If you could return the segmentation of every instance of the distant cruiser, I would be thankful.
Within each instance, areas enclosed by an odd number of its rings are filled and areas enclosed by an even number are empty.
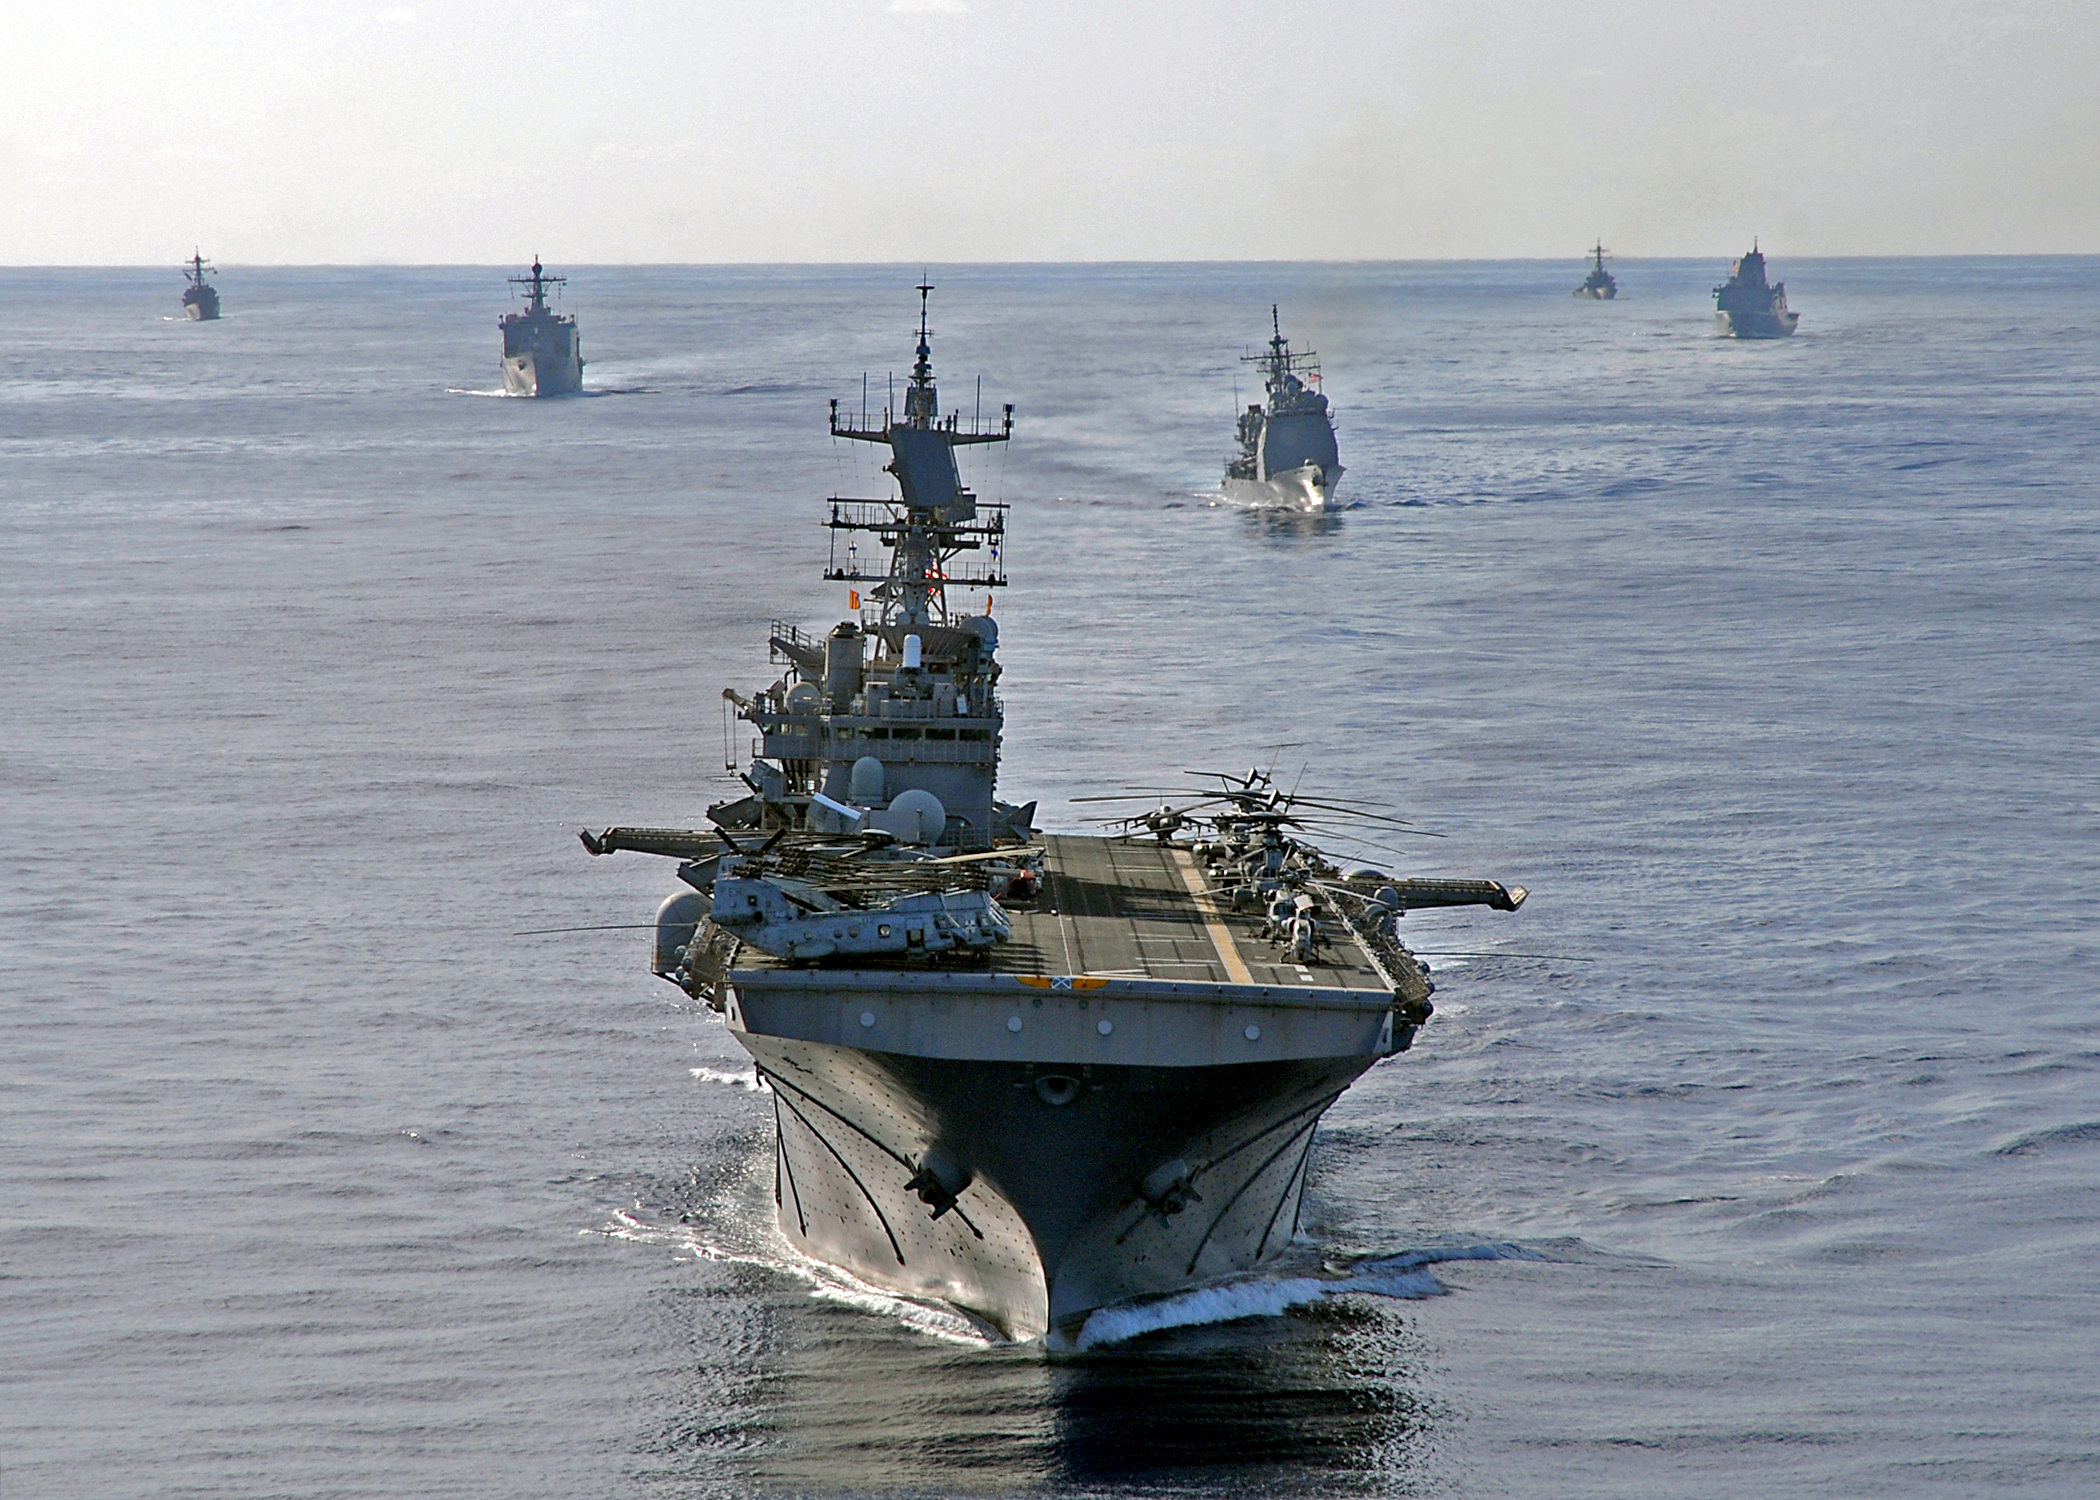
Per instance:
[[[1728,282],[1714,290],[1719,333],[1743,339],[1764,339],[1785,337],[1794,334],[1800,314],[1788,310],[1783,283],[1767,284],[1765,260],[1754,239],[1753,250],[1734,262]]]
[[[1604,268],[1604,248],[1600,242],[1592,248],[1595,259],[1594,267],[1573,294],[1575,297],[1596,300],[1611,300],[1616,298],[1616,284],[1614,278]]]
[[[512,395],[547,396],[580,393],[583,364],[576,318],[555,313],[547,305],[547,288],[565,285],[565,277],[546,275],[536,257],[527,276],[510,278],[510,283],[526,288],[528,302],[523,313],[513,312],[499,320],[503,335],[502,369],[507,392]]]
[[[1242,358],[1262,368],[1268,399],[1266,406],[1250,404],[1238,420],[1237,433],[1241,451],[1228,464],[1222,487],[1225,500],[1244,505],[1319,513],[1330,508],[1343,472],[1326,397],[1315,388],[1321,378],[1315,352],[1293,353],[1280,332],[1279,310],[1272,304],[1272,339],[1265,353]]]
[[[220,298],[216,289],[204,279],[209,274],[216,274],[214,268],[202,260],[201,252],[196,252],[185,268],[187,286],[180,300],[187,318],[193,321],[207,321],[220,319]]]

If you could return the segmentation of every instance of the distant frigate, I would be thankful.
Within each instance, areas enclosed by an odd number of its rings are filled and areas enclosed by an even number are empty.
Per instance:
[[[547,288],[564,286],[566,277],[546,275],[537,257],[526,276],[509,278],[511,284],[526,289],[526,309],[507,314],[499,321],[503,336],[502,370],[507,393],[522,396],[551,396],[580,393],[583,366],[576,318],[555,313],[548,305]]]
[[[1604,267],[1605,250],[1600,241],[1593,247],[1594,265],[1582,283],[1575,289],[1574,297],[1595,300],[1614,300],[1617,292],[1615,279]]]
[[[214,267],[203,261],[199,250],[185,266],[186,286],[180,301],[188,319],[194,321],[219,320],[221,313],[220,296],[216,288],[207,282],[206,276],[216,274]]]
[[[1033,802],[1015,806],[995,794],[1004,718],[994,620],[954,596],[1003,587],[1007,505],[981,500],[961,482],[955,450],[1011,438],[1013,406],[990,425],[939,412],[923,286],[916,359],[900,411],[830,413],[835,438],[887,447],[896,496],[829,500],[830,581],[853,590],[853,614],[822,636],[776,621],[769,638],[781,676],[757,693],[724,692],[730,710],[758,731],[740,797],[710,807],[708,829],[613,827],[581,836],[593,856],[632,849],[677,859],[681,886],[658,910],[652,969],[715,1011],[754,1060],[775,1120],[771,1188],[780,1228],[791,1245],[889,1293],[953,1305],[1005,1337],[1071,1340],[1094,1310],[1244,1273],[1277,1256],[1294,1235],[1320,1117],[1364,1070],[1408,1047],[1431,1011],[1428,974],[1396,934],[1405,911],[1470,903],[1514,911],[1526,893],[1484,880],[1408,879],[1336,865],[1303,837],[1307,827],[1362,811],[1281,792],[1263,771],[1207,779],[1179,805],[1121,820],[1122,835],[1039,835]]]
[[[1754,241],[1752,250],[1733,263],[1729,280],[1714,291],[1719,333],[1742,339],[1765,339],[1785,337],[1794,334],[1800,315],[1788,309],[1783,283],[1766,283],[1766,260]]]
[[[1223,498],[1236,504],[1314,512],[1330,509],[1343,473],[1328,402],[1321,390],[1318,356],[1310,351],[1294,353],[1280,331],[1279,309],[1272,305],[1272,339],[1263,353],[1242,358],[1262,370],[1267,404],[1250,404],[1237,420],[1238,453],[1228,462],[1223,483]]]

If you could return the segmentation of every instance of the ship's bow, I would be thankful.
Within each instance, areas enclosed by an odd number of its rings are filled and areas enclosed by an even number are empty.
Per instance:
[[[779,1220],[790,1242],[879,1286],[966,1307],[1015,1338],[1074,1328],[1094,1308],[1245,1271],[1278,1254],[1293,1236],[1314,1132],[1321,1114],[1366,1068],[1395,1047],[1391,994],[1039,976],[769,970],[739,973],[724,1015],[771,1084],[778,1120],[775,1171]]]
[[[505,355],[501,361],[506,393],[516,396],[536,396],[541,393],[536,357],[530,353],[517,355]]]

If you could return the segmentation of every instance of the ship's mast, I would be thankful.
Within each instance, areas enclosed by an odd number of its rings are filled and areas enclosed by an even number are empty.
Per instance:
[[[1317,380],[1317,354],[1313,351],[1292,352],[1280,329],[1280,308],[1272,303],[1272,338],[1264,354],[1242,356],[1242,361],[1256,364],[1263,370],[1265,386],[1272,399],[1295,400],[1303,389],[1303,382],[1296,378],[1300,370]]]
[[[564,285],[566,277],[545,275],[540,260],[536,255],[528,276],[509,278],[510,283],[526,288],[528,297],[527,316],[543,315],[547,310],[546,287]]]
[[[889,445],[893,455],[885,469],[896,478],[900,493],[894,502],[834,497],[831,502],[832,558],[825,576],[832,581],[875,584],[871,592],[881,636],[891,649],[900,649],[903,636],[950,623],[945,588],[952,584],[990,589],[1003,586],[1004,504],[982,504],[961,482],[952,451],[957,447],[1008,441],[1012,431],[1013,405],[1005,404],[997,428],[961,427],[959,412],[942,417],[930,356],[929,297],[934,285],[923,281],[915,357],[901,412],[885,410],[877,427],[867,411],[842,419],[835,398],[829,405],[833,436]],[[861,563],[852,535],[871,532],[890,553],[887,569],[878,573]],[[983,562],[961,562],[963,553],[988,552]],[[847,537],[846,559],[839,558],[840,536]]]

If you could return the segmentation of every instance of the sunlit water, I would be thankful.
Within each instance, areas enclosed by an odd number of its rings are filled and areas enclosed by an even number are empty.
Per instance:
[[[1367,1074],[1321,1132],[1301,1238],[1274,1275],[1097,1322],[1078,1356],[993,1344],[952,1310],[897,1302],[788,1252],[770,1228],[770,1101],[719,1024],[646,972],[643,932],[512,933],[648,920],[668,866],[583,855],[578,826],[693,821],[724,789],[720,687],[763,683],[766,620],[831,621],[821,499],[883,492],[872,461],[826,438],[824,408],[907,369],[916,270],[570,270],[592,397],[492,401],[503,271],[226,271],[223,322],[174,323],[175,273],[11,271],[0,277],[0,788],[10,839],[0,863],[0,1496],[665,1496],[796,1492],[1591,1495],[2085,1495],[2100,1487],[2100,1041],[2093,892],[2100,881],[2100,305],[2095,261],[1784,262],[1800,336],[1756,346],[1710,336],[1712,264],[1621,262],[1618,304],[1576,303],[1580,265],[936,269],[935,352],[947,406],[1016,402],[1017,441],[975,469],[981,493],[1014,502],[1003,632],[1007,794],[1074,828],[1085,791],[1256,761],[1446,834],[1368,852],[1397,868],[1526,884],[1521,913],[1409,917],[1414,943],[1438,958],[1439,1010],[1413,1052]],[[1270,520],[1210,504],[1270,302],[1324,360],[1348,472],[1338,517]]]

